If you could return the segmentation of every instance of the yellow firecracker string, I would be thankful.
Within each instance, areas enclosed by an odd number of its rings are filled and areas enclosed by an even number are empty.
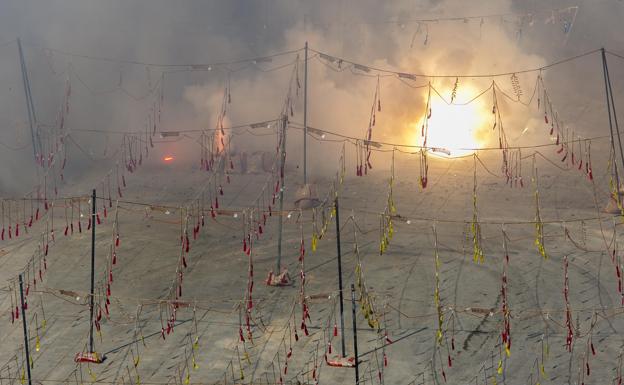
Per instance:
[[[544,227],[541,219],[540,208],[539,195],[537,174],[537,170],[538,169],[534,168],[534,172],[533,181],[535,191],[534,193],[536,209],[535,221],[536,235],[535,244],[540,254],[544,259],[549,259],[544,245]]]
[[[474,165],[473,188],[473,219],[471,225],[471,232],[473,244],[473,263],[484,263],[485,256],[482,248],[481,241],[481,228],[478,220],[477,199],[477,187],[476,158],[476,154],[474,157]]]
[[[363,271],[356,244],[355,251],[356,255],[355,278],[359,296],[360,298],[360,309],[370,328],[377,330],[380,330],[380,321],[374,309],[373,300],[372,296],[367,291],[364,282]]]
[[[317,243],[318,239],[316,233],[314,233],[312,237],[311,246],[312,251],[315,252],[317,248]]]
[[[443,330],[444,316],[441,304],[440,297],[440,262],[439,258],[438,249],[437,233],[435,225],[433,226],[434,240],[434,254],[435,276],[434,301],[436,308],[438,316],[438,326],[436,334],[436,342],[440,345],[442,344],[443,336]]]

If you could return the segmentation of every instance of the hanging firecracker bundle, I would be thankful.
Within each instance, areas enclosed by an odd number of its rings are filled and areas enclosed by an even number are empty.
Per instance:
[[[481,225],[478,219],[477,200],[477,169],[476,165],[477,157],[475,153],[474,158],[474,165],[473,188],[473,216],[472,220],[470,224],[470,228],[472,237],[473,249],[473,261],[476,263],[483,263],[485,258],[485,254],[482,247],[482,242]]]
[[[535,222],[535,234],[536,232],[535,244],[537,247],[538,251],[543,258],[547,260],[548,255],[545,249],[544,240],[545,239],[544,232],[544,225],[541,218],[540,209],[540,201],[538,183],[537,169],[534,165],[534,173],[533,178],[535,203],[536,207]],[[535,165],[535,156],[532,161]]]

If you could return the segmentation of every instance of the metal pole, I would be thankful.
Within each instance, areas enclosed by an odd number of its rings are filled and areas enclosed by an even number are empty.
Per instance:
[[[97,190],[93,189],[92,194],[92,206],[91,223],[92,227],[91,246],[91,276],[90,299],[90,321],[89,344],[89,351],[90,353],[94,352],[93,341],[93,327],[94,305],[94,296],[95,274],[95,239],[96,217],[96,191]]]
[[[612,107],[613,121],[615,125],[615,132],[617,135],[621,159],[624,166],[624,153],[620,134],[619,130],[619,126],[616,111],[616,106],[614,100],[608,65],[605,53],[604,48],[602,48],[602,52],[604,67],[604,72],[606,75],[606,80],[608,88],[608,93],[610,101]]]
[[[21,308],[24,338],[26,361],[25,365],[27,366],[28,384],[30,385],[32,384],[31,379],[30,362],[29,345],[29,341],[27,327],[25,309],[25,305],[23,289],[23,281],[22,274],[19,274],[20,295],[21,301]]]
[[[284,192],[285,170],[286,148],[286,134],[288,121],[287,119],[287,115],[284,115],[282,119],[282,128],[280,156],[280,178],[279,201],[278,231],[278,252],[276,266],[276,275],[281,273],[282,240],[283,220],[283,208]]]
[[[615,142],[611,109],[611,101],[609,97],[609,87],[606,57],[604,48],[602,48],[601,51],[603,67],[603,72],[605,87],[606,98],[610,132],[611,146],[613,152],[614,158],[613,168],[616,179],[616,197],[618,203],[619,201],[619,193],[620,185],[619,174],[617,168]],[[621,142],[620,145],[620,155],[624,163],[624,158],[622,154]],[[618,134],[618,140],[619,138],[619,132]]]
[[[304,129],[303,136],[304,134],[303,143],[303,171],[304,185],[308,184],[307,183],[307,105],[308,83],[308,43],[306,40],[305,44],[305,48],[304,75],[304,104],[303,121]],[[344,356],[344,350],[343,353]]]
[[[27,71],[20,38],[17,38],[17,42],[19,54],[20,64],[22,74],[23,86],[25,94],[28,117],[32,143],[33,147],[33,155],[37,161],[37,155],[38,149],[37,144],[35,138],[34,128],[35,122],[35,115],[30,92],[30,88]]]
[[[340,229],[339,208],[339,204],[337,196],[335,199],[336,223],[336,242],[337,248],[338,270],[339,295],[340,307],[340,314],[341,336],[342,357],[346,357],[345,348],[344,319],[343,289],[342,276],[341,251]]]
[[[354,350],[354,355],[355,363],[354,361],[355,369],[355,385],[359,385],[359,364],[357,344],[357,330],[356,315],[355,292],[354,284],[351,284],[351,294],[352,310],[353,330],[353,334],[354,342],[353,340]]]

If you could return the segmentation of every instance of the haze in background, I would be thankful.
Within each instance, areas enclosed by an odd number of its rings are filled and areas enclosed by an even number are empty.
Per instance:
[[[118,131],[142,129],[155,96],[150,93],[161,77],[161,68],[67,56],[44,48],[49,48],[84,55],[154,63],[215,63],[299,49],[308,41],[311,48],[365,64],[415,73],[438,74],[480,74],[512,71],[535,67],[604,46],[617,52],[624,52],[622,27],[624,4],[620,1],[484,1],[467,3],[461,0],[380,2],[371,0],[313,1],[268,0],[256,1],[182,1],[142,0],[131,1],[13,0],[0,2],[0,162],[0,193],[21,194],[29,190],[36,182],[17,48],[12,40],[22,37],[39,123],[52,125],[62,102],[65,80],[69,77],[72,85],[71,110],[66,127]],[[225,88],[229,81],[232,99],[226,119],[234,125],[277,118],[282,110],[293,66],[274,69],[293,60],[292,56],[271,62],[248,66],[231,73],[220,66],[213,71],[169,73],[164,76],[163,130],[214,128]],[[378,77],[337,71],[311,53],[309,68],[309,125],[364,138]],[[543,74],[562,119],[575,125],[578,135],[608,134],[599,55],[594,55]],[[413,124],[423,116],[427,88],[413,89],[391,76],[380,78],[382,110],[378,115],[372,139],[404,143],[413,135]],[[98,172],[103,174],[113,166],[121,136],[76,131],[71,134],[67,172],[69,180]],[[547,143],[548,136],[536,111],[505,104],[505,123],[511,143]],[[320,144],[310,139],[310,174],[315,177],[334,171],[338,145]],[[173,145],[158,145],[159,155],[173,150],[181,161],[199,163],[199,146],[190,139]],[[236,148],[273,150],[274,136],[259,137],[239,135],[232,142]],[[289,161],[293,167],[300,166],[300,130],[289,137]],[[449,93],[455,78],[420,78],[411,85],[422,85],[431,80],[434,86]],[[421,23],[414,20],[495,14],[504,16]],[[492,79],[460,79],[458,87],[486,88]],[[612,75],[618,101],[622,63],[612,62]],[[533,89],[535,74],[519,76],[525,96]],[[301,89],[291,122],[303,122]],[[550,14],[546,10],[570,7],[579,6],[576,17],[565,13]],[[496,78],[501,86],[511,90],[509,77]],[[498,140],[487,136],[489,122],[482,127],[485,143]],[[383,157],[375,155],[374,165],[383,165]],[[529,12],[534,14],[532,18],[516,16]],[[298,76],[303,82],[302,62]]]

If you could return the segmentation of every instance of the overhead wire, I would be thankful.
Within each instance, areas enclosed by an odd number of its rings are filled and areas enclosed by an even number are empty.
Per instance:
[[[507,146],[506,148],[510,150],[528,149],[557,146],[561,146],[561,143],[568,144],[586,141],[587,140],[600,140],[610,138],[609,134],[584,138],[580,138],[562,141],[558,144],[554,142],[548,143],[543,143],[531,145],[525,145]],[[371,143],[375,143],[383,146],[420,149],[429,150],[436,150],[440,148],[438,147],[417,145],[404,143],[398,143],[372,140]],[[326,134],[346,139],[352,141],[361,141],[359,137],[342,134],[326,129],[320,129],[312,126],[308,126],[308,135],[315,136],[311,131],[310,133],[310,128]],[[454,148],[450,147],[449,150],[468,151],[500,151],[501,147],[464,147]],[[303,130],[303,125],[299,123],[289,123],[294,129]],[[317,138],[321,141],[326,140],[323,138]],[[373,150],[380,150],[378,149],[370,148]],[[399,148],[397,151],[401,151]]]
[[[496,18],[513,17],[521,18],[526,17],[530,17],[532,18],[540,14],[549,14],[576,11],[579,6],[568,6],[568,7],[549,9],[545,9],[532,12],[526,12],[522,13],[518,12],[492,13],[479,15],[453,16],[445,16],[410,18],[403,15],[399,15],[391,19],[380,21],[346,22],[341,22],[340,26],[359,25],[374,25],[395,24],[404,27],[405,24],[414,23],[418,24],[425,23],[435,23],[453,21],[457,21],[466,22],[470,20],[479,20]],[[326,27],[335,23],[311,23],[312,26]]]
[[[605,51],[605,52],[611,55],[620,59],[623,59],[624,61],[624,56],[616,53],[612,51],[606,50]]]
[[[138,65],[150,67],[175,68],[183,67],[196,68],[213,66],[213,67],[230,65],[251,62],[259,62],[278,57],[297,53],[303,50],[303,48],[288,50],[262,56],[258,56],[228,61],[202,62],[186,63],[163,63],[126,59],[119,59],[108,57],[76,53],[64,50],[43,46],[25,41],[24,45],[35,47],[54,53],[71,57],[97,61],[111,62],[118,64],[123,64]]]
[[[310,48],[308,49],[318,54],[321,59],[327,58],[330,60],[348,64],[357,68],[361,68],[401,77],[420,78],[490,78],[522,74],[527,73],[544,71],[553,67],[579,59],[588,56],[592,55],[601,51],[601,49],[596,49],[580,54],[549,63],[543,66],[512,71],[477,74],[435,74],[417,73],[403,72],[359,63]]]

